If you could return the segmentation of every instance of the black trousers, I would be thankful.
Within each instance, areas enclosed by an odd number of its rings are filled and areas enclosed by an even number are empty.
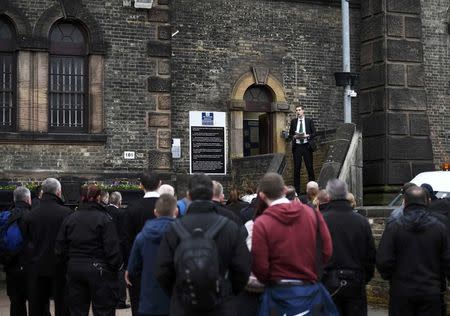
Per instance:
[[[38,316],[49,315],[50,298],[53,297],[55,309],[55,316],[67,316],[68,314],[67,306],[65,304],[65,278],[64,273],[56,273],[52,276],[41,275],[35,274],[30,270],[28,277],[29,313],[30,316]]]
[[[314,171],[313,166],[313,153],[310,149],[309,144],[297,144],[293,143],[293,150],[294,172],[294,186],[298,194],[300,194],[300,180],[301,170],[302,158],[304,162],[308,173],[309,181],[314,181],[315,179]]]
[[[67,298],[69,310],[71,316],[84,316],[88,315],[89,309],[92,302],[92,311],[95,316],[114,316],[117,302],[117,272],[108,271],[95,267],[93,263],[78,263],[69,263],[67,273]]]
[[[123,307],[126,303],[127,295],[127,288],[125,280],[124,275],[125,272],[122,269],[118,274],[118,305],[122,305]]]
[[[399,296],[390,296],[389,309],[389,316],[437,316],[442,314],[441,306],[442,302],[441,295],[425,295],[421,296],[411,296],[407,297]]]
[[[28,297],[27,284],[27,278],[26,273],[23,267],[18,266],[6,269],[6,286],[7,294],[10,300],[10,316],[27,316],[27,311],[26,302]]]
[[[138,311],[139,307],[140,294],[141,282],[141,275],[137,275],[129,278],[132,285],[129,289],[130,299],[131,306],[132,316],[137,316],[139,315]]]
[[[255,293],[244,290],[235,297],[237,308],[237,316],[258,316],[261,302],[262,293]]]
[[[340,316],[367,316],[367,301],[365,288],[356,287],[354,288],[350,287],[348,288],[343,288],[336,293],[332,298],[338,310]]]

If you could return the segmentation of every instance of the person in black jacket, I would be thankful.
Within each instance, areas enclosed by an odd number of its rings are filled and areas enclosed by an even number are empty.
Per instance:
[[[159,175],[155,173],[144,173],[141,177],[140,181],[144,194],[143,198],[130,205],[124,214],[124,229],[123,233],[125,247],[124,260],[126,266],[135,239],[137,235],[142,229],[147,220],[155,218],[154,210],[156,202],[160,195],[157,191],[161,184],[161,181]],[[129,279],[133,285],[129,289],[132,312],[132,316],[137,316],[140,294],[140,275],[135,275]]]
[[[367,219],[354,211],[346,197],[348,192],[347,185],[344,181],[337,179],[333,179],[328,182],[326,190],[331,199],[328,206],[327,212],[323,213],[324,219],[328,226],[331,236],[333,244],[333,254],[329,263],[324,270],[324,283],[331,294],[335,293],[333,299],[341,316],[367,316],[367,303],[365,286],[374,277],[376,249],[370,225]]]
[[[238,216],[233,212],[227,208],[222,204],[224,200],[223,188],[222,184],[217,181],[212,181],[213,183],[213,195],[212,200],[216,208],[218,214],[223,216],[226,217],[234,222],[239,226],[241,227],[243,224],[239,216]],[[188,210],[189,212],[189,207]]]
[[[4,267],[4,270],[6,274],[6,288],[7,294],[10,300],[10,316],[26,316],[27,312],[26,301],[28,296],[27,293],[27,279],[25,266],[26,254],[23,248],[7,262]],[[29,212],[31,208],[31,192],[25,187],[21,186],[16,188],[13,193],[14,203],[14,207],[11,211],[10,218],[14,218],[22,232],[24,231],[24,218]]]
[[[125,246],[121,237],[123,234],[123,220],[124,212],[122,208],[121,210],[122,197],[120,192],[115,191],[109,194],[109,204],[105,208],[106,213],[110,216],[115,226],[118,237],[120,241],[120,245],[121,253],[125,253]],[[124,274],[125,272],[123,270],[118,272],[118,302],[116,308],[119,309],[129,308],[131,306],[126,303],[127,296],[126,291],[127,287],[125,281]]]
[[[27,270],[33,272],[28,275],[29,293],[29,316],[40,316],[49,314],[49,303],[50,297],[53,297],[55,305],[55,316],[60,316],[67,315],[67,311],[64,299],[65,277],[64,267],[57,262],[54,250],[56,238],[61,224],[66,217],[72,212],[70,208],[65,207],[61,197],[62,192],[60,182],[56,179],[52,178],[48,178],[42,182],[42,188],[43,194],[39,206],[33,208],[25,218],[25,223],[24,236],[27,241]]]
[[[169,228],[160,245],[155,271],[155,276],[161,287],[171,298],[170,309],[170,315],[182,316],[187,315],[209,315],[225,315],[236,316],[236,307],[233,301],[233,297],[244,289],[250,274],[250,255],[244,240],[239,232],[239,227],[232,221],[226,220],[225,226],[223,226],[214,239],[219,255],[220,274],[225,277],[220,293],[221,297],[220,301],[212,311],[207,313],[189,313],[181,304],[175,284],[177,278],[174,261],[175,250],[180,243],[180,239],[173,227]],[[213,193],[213,187],[211,179],[207,176],[202,174],[196,174],[191,177],[189,184],[189,195],[192,202],[186,215],[178,220],[187,229],[191,232],[197,228],[207,231],[221,216],[216,213],[214,204],[211,200]]]
[[[123,267],[123,263],[119,245],[119,241],[115,226],[110,217],[105,214],[100,197],[101,190],[96,185],[89,185],[87,191],[86,202],[82,203],[77,211],[68,216],[64,221],[59,231],[55,247],[55,253],[59,259],[67,265],[67,298],[70,316],[87,315],[91,304],[94,316],[114,316],[117,300],[116,293],[118,271]]]
[[[445,225],[427,211],[428,200],[425,190],[419,187],[411,187],[404,194],[404,206],[403,215],[395,219],[386,227],[380,242],[377,255],[377,268],[383,278],[390,281],[390,292],[389,315],[395,316],[400,315],[404,316],[415,315],[441,315],[441,289],[442,275],[450,276],[450,249],[448,243],[448,234]]]

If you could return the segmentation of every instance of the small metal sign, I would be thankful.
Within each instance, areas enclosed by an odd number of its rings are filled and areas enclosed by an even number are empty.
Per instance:
[[[124,151],[124,159],[135,159],[135,152],[133,151]]]

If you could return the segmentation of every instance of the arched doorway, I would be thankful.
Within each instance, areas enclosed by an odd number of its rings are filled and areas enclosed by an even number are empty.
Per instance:
[[[230,157],[239,157],[255,155],[266,153],[285,153],[286,141],[281,137],[281,133],[286,127],[286,113],[290,112],[290,108],[286,101],[284,90],[280,81],[265,68],[261,67],[253,67],[251,71],[244,73],[236,82],[231,93],[229,113],[230,123]]]
[[[244,98],[245,104],[243,118],[243,156],[250,156],[269,153],[273,152],[273,147],[272,130],[273,124],[271,115],[270,115],[272,104],[274,100],[273,92],[265,85],[256,85],[256,84],[249,87],[244,94]]]

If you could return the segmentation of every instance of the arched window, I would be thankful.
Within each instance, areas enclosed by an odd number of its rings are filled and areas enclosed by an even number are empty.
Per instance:
[[[54,24],[50,30],[49,39],[50,54],[49,63],[49,131],[60,132],[86,132],[89,124],[88,87],[88,51],[87,38],[83,29],[77,24],[71,22],[63,21]]]
[[[243,97],[245,102],[245,111],[253,111],[266,112],[270,111],[273,100],[273,95],[269,88],[263,85],[251,85],[246,91]]]
[[[0,131],[9,131],[14,130],[16,122],[16,52],[16,32],[11,22],[5,17],[0,17]]]

